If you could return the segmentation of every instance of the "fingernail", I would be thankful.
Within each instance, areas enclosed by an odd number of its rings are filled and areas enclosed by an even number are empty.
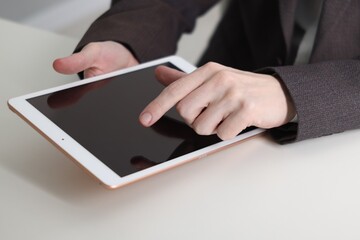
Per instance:
[[[146,112],[142,114],[140,118],[140,120],[143,124],[148,125],[149,125],[152,119],[152,115],[150,113]]]

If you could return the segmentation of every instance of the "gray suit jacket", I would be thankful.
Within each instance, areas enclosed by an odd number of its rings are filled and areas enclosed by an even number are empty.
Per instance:
[[[287,88],[295,104],[298,116],[298,124],[289,124],[272,130],[274,136],[279,142],[297,141],[344,131],[360,127],[360,0],[324,0],[322,12],[314,47],[309,64],[292,66],[294,59],[292,41],[294,34],[294,18],[296,5],[298,0],[232,0],[227,10],[209,43],[208,47],[199,64],[209,61],[215,61],[233,67],[245,70],[254,71],[277,75]],[[176,50],[177,42],[182,33],[192,31],[195,26],[196,18],[213,6],[219,0],[114,0],[111,9],[94,22],[79,44],[77,51],[89,42],[111,40],[125,44],[141,62],[173,54]]]

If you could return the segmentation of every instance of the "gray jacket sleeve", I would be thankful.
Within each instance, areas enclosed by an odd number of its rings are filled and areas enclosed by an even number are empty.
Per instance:
[[[175,0],[114,0],[110,9],[92,24],[74,51],[78,51],[86,45],[91,42],[112,40],[123,44],[129,48],[140,62],[146,61],[173,54],[176,52],[177,42],[183,32],[190,32],[194,29],[197,17],[201,15],[215,4],[219,0],[183,0],[179,1]]]
[[[261,71],[276,73],[278,77],[284,84],[287,88],[292,98],[295,105],[298,117],[298,123],[292,123],[272,130],[272,133],[279,142],[287,142],[298,141],[337,133],[356,128],[360,128],[360,57],[356,59],[342,60],[336,60],[296,66],[273,67]]]

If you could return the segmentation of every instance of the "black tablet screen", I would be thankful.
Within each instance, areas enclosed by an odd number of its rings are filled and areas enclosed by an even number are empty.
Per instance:
[[[49,94],[29,99],[27,101],[40,111],[64,131],[100,160],[120,176],[124,176],[169,160],[220,141],[216,136],[199,136],[192,129],[182,122],[176,111],[171,110],[152,127],[146,128],[141,125],[138,120],[139,115],[146,105],[160,93],[163,87],[156,79],[154,73],[156,66],[103,80],[75,87]],[[162,64],[175,68],[172,64]]]

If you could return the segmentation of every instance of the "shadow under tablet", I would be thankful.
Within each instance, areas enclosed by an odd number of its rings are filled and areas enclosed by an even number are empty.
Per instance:
[[[213,144],[222,141],[216,136],[199,136],[181,120],[180,116],[172,109],[154,125],[149,128],[143,127],[138,120],[139,115],[146,105],[160,93],[163,87],[155,78],[154,71],[157,65],[149,68],[143,69],[95,82],[28,99],[28,102],[36,108],[90,152],[120,176],[123,177],[130,174]],[[172,64],[168,63],[163,65],[175,68]]]

